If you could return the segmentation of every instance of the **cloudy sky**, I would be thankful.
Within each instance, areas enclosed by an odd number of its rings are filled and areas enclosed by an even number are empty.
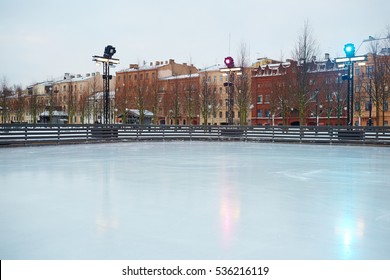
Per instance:
[[[241,44],[245,43],[250,51],[250,59],[254,62],[258,57],[289,58],[306,19],[320,47],[320,56],[327,52],[333,57],[342,56],[344,43],[352,42],[357,46],[369,36],[382,36],[390,22],[390,2],[386,0],[347,0],[343,1],[337,0],[318,1],[310,0],[199,0],[195,1],[179,0],[112,0],[108,1],[96,0],[0,0],[0,78],[6,77],[9,85],[18,84],[24,85],[62,76],[66,72],[81,74],[102,70],[92,62],[92,55],[102,55],[105,46],[110,44],[116,47],[117,52],[114,57],[120,59],[120,64],[117,69],[127,68],[129,64],[174,59],[178,62],[192,62],[198,69],[223,62],[223,58],[229,54],[235,57]]]

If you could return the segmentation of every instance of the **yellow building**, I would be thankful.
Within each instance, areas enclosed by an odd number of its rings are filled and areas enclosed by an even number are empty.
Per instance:
[[[389,102],[390,94],[389,88],[390,80],[390,74],[389,70],[390,60],[390,49],[382,49],[379,53],[375,55],[370,52],[367,56],[367,61],[359,64],[355,62],[354,73],[354,124],[364,126],[371,124],[375,126],[388,126],[390,122]]]

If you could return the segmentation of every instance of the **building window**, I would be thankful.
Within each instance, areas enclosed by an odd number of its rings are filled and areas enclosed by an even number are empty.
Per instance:
[[[261,88],[261,84],[259,82],[257,85],[257,88]]]
[[[269,118],[270,118],[271,112],[270,114],[270,110],[266,110],[265,113],[266,117]]]
[[[360,74],[360,67],[356,67],[358,68],[355,68],[355,76],[359,76]]]
[[[219,114],[219,118],[222,118],[222,111],[220,111]]]
[[[223,82],[223,78],[222,73],[219,77],[219,81],[222,82]]]
[[[385,101],[383,105],[383,110],[387,112],[388,110],[388,101]]]
[[[368,78],[372,78],[373,72],[373,66],[368,66],[367,69],[367,74]]]
[[[262,104],[263,102],[263,95],[258,95],[257,98],[257,104]]]
[[[262,111],[263,110],[259,109],[257,111],[257,117],[261,118],[263,115]]]
[[[270,95],[268,94],[269,95],[265,95],[265,103],[270,103]]]
[[[355,88],[355,92],[358,92],[356,93],[360,92],[361,88],[361,84],[356,84]]]

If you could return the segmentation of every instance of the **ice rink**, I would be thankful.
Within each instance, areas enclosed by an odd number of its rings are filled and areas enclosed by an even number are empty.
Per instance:
[[[0,148],[0,259],[213,259],[390,259],[390,148],[382,147],[223,142],[141,142],[102,144],[12,148]]]

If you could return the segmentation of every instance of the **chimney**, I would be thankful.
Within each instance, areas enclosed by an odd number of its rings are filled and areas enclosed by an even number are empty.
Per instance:
[[[131,64],[130,63],[129,68],[138,69],[138,64]]]
[[[174,59],[169,59],[169,64],[174,64]]]
[[[159,66],[160,64],[159,60],[158,62],[157,60],[155,63],[156,66]]]
[[[70,73],[65,73],[64,76],[64,80],[70,79]]]
[[[83,76],[81,74],[77,74],[77,78],[81,78]]]
[[[325,60],[329,60],[329,53],[325,53]]]
[[[87,72],[86,77],[90,77],[90,73],[88,73]]]
[[[150,66],[153,66],[153,62],[150,62]]]

